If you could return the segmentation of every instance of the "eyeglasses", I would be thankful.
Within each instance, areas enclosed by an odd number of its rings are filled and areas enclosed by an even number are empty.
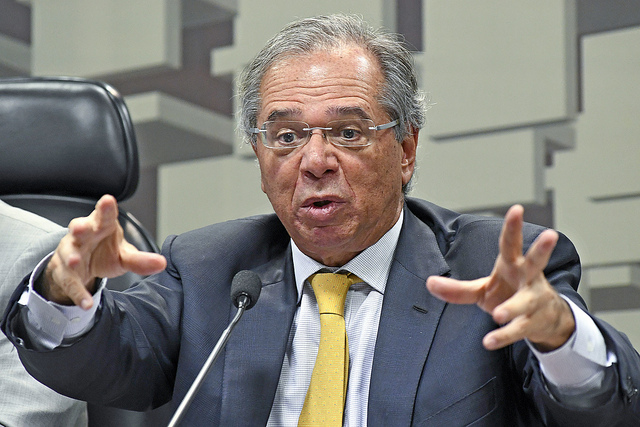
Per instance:
[[[376,135],[377,131],[388,129],[398,125],[399,119],[380,125],[375,125],[371,119],[354,118],[349,119],[336,120],[328,122],[325,127],[310,127],[308,123],[297,121],[286,121],[280,120],[264,122],[262,128],[253,128],[252,132],[261,136],[261,140],[267,148],[278,149],[291,149],[299,147],[308,142],[314,130],[320,130],[324,138],[336,146],[354,148],[365,147],[371,144]]]

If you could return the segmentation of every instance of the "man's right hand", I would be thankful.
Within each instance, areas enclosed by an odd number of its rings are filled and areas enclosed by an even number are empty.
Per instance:
[[[49,301],[67,305],[75,304],[86,310],[92,307],[93,303],[92,295],[96,278],[110,278],[119,276],[129,271],[142,275],[149,275],[163,270],[166,266],[166,260],[162,255],[140,251],[124,239],[123,231],[118,221],[118,209],[117,202],[113,196],[105,195],[97,203],[94,211],[87,217],[76,218],[70,222],[68,234],[61,240],[53,256],[49,262],[42,278],[36,286],[36,291]]]

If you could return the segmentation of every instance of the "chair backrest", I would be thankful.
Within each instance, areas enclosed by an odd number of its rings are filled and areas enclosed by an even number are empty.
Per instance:
[[[136,190],[139,176],[138,152],[133,125],[124,101],[115,89],[102,82],[77,78],[56,77],[52,78],[18,78],[0,79],[0,198],[7,203],[38,214],[66,227],[72,218],[89,215],[97,200],[104,194],[112,194],[119,202],[128,199]],[[168,422],[169,410],[167,406],[148,413],[138,413],[89,404],[89,427],[162,425]],[[124,230],[126,239],[141,250],[159,252],[157,245],[141,224],[130,214],[121,209],[119,219]],[[141,277],[130,273],[108,282],[111,289],[122,290],[128,288]]]

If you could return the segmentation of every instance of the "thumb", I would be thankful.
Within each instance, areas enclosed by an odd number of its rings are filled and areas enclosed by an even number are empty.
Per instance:
[[[121,249],[120,254],[122,265],[125,270],[144,276],[156,273],[166,268],[167,263],[166,259],[163,255],[155,253],[140,251],[131,244],[126,242]]]
[[[458,304],[475,304],[480,301],[484,294],[484,287],[488,278],[483,278],[469,281],[465,281],[439,276],[432,276],[427,279],[426,287],[435,296],[447,302]]]

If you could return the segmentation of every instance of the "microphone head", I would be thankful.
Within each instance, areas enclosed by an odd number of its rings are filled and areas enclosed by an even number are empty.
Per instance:
[[[257,301],[261,291],[262,285],[261,279],[255,272],[247,270],[243,270],[236,273],[231,284],[231,298],[235,306],[239,307],[239,298],[242,296],[246,296],[249,301],[245,308],[247,310],[253,307]]]

